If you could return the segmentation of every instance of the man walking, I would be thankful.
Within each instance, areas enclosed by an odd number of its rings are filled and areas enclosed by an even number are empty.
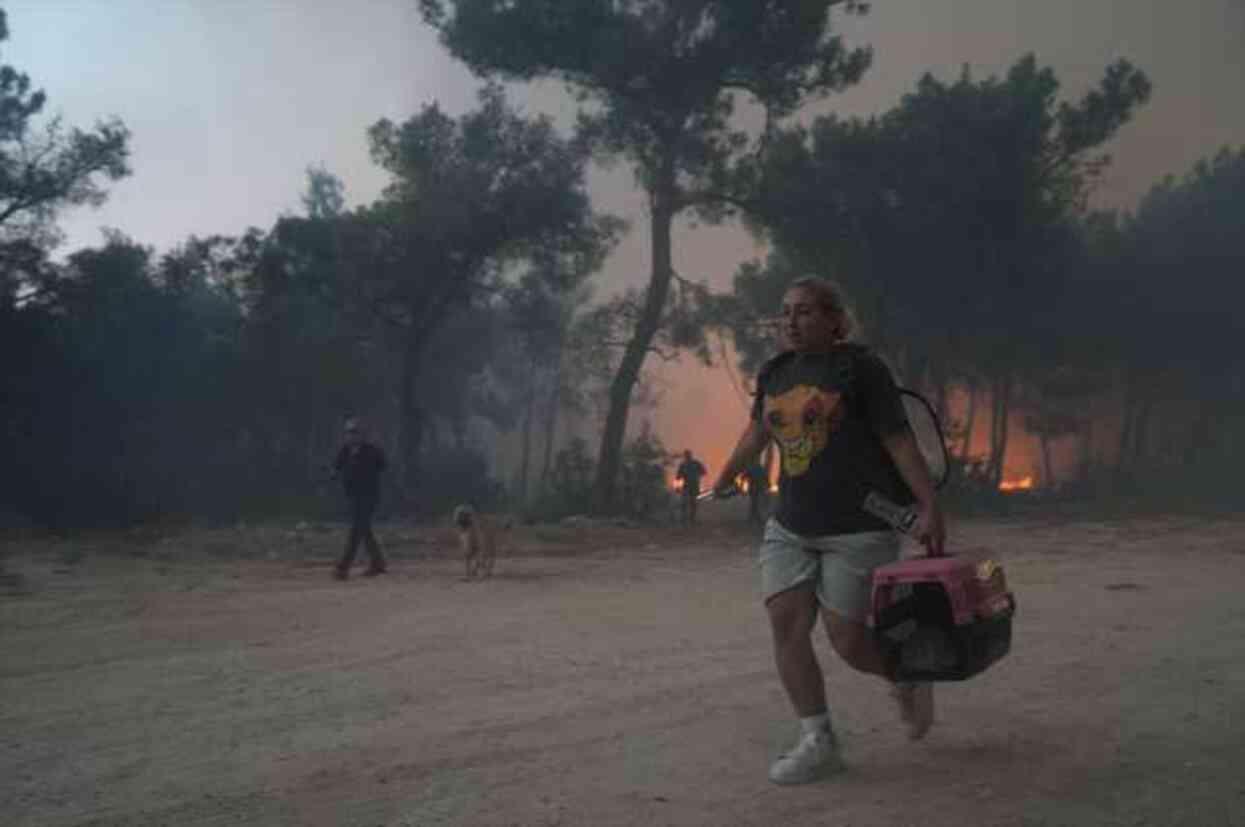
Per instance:
[[[351,527],[343,555],[335,567],[334,574],[336,579],[343,580],[347,578],[360,542],[365,544],[369,557],[369,564],[364,576],[371,576],[386,573],[386,561],[372,530],[372,520],[378,503],[380,474],[387,467],[384,452],[368,439],[362,421],[353,417],[346,420],[343,445],[339,451],[333,465],[333,476],[342,480],[344,491],[350,505]]]
[[[701,480],[707,473],[705,468],[693,455],[691,450],[685,450],[683,462],[679,466],[674,477],[682,483],[682,515],[684,523],[690,525],[695,524],[697,506]]]

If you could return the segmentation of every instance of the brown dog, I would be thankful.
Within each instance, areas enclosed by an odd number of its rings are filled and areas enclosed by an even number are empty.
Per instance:
[[[490,519],[479,513],[470,504],[463,504],[455,507],[452,519],[458,533],[459,544],[464,556],[466,580],[491,577],[497,550],[497,536]]]

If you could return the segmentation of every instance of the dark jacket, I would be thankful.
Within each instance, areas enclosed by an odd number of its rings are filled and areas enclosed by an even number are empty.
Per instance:
[[[376,498],[379,494],[379,483],[380,475],[387,465],[384,453],[379,447],[367,442],[361,442],[356,445],[344,445],[340,450],[334,462],[335,473],[342,481],[346,495],[353,498]]]

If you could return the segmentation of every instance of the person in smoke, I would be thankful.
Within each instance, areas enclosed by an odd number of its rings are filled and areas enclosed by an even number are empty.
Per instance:
[[[695,458],[691,450],[685,450],[683,462],[677,468],[675,479],[681,482],[681,500],[682,508],[681,513],[684,523],[690,525],[695,524],[701,481],[707,473],[705,466]]]
[[[777,672],[800,722],[801,736],[794,747],[771,764],[769,779],[778,784],[804,783],[826,777],[842,767],[825,691],[823,675],[812,646],[812,633],[819,615],[835,652],[851,667],[865,673],[884,675],[883,661],[866,624],[874,568],[898,559],[901,539],[886,523],[861,508],[867,492],[873,490],[902,505],[915,505],[919,516],[913,532],[932,554],[941,554],[946,532],[930,474],[917,445],[890,370],[872,350],[851,341],[855,323],[841,290],[833,281],[809,276],[793,282],[783,297],[782,321],[786,349],[766,363],[759,372],[751,417],[713,488],[720,493],[730,490],[738,473],[748,467],[771,440],[781,456],[778,503],[766,525],[759,553],[763,597],[770,622]],[[911,739],[923,738],[934,721],[933,692],[930,684],[897,684],[890,687]]]
[[[373,576],[387,572],[386,561],[372,530],[372,521],[379,499],[380,477],[387,464],[383,450],[369,440],[363,422],[352,416],[345,421],[344,441],[333,463],[333,477],[341,480],[350,509],[351,525],[343,555],[334,568],[335,579],[346,580],[361,541],[365,545],[369,556],[369,564],[364,576]]]

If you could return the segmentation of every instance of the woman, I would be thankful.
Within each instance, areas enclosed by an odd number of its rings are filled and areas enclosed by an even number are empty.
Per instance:
[[[874,568],[898,559],[901,540],[887,524],[861,509],[866,495],[873,490],[902,505],[915,505],[919,516],[913,532],[932,554],[941,554],[946,531],[930,475],[908,424],[894,379],[885,364],[869,349],[850,342],[854,322],[839,288],[828,280],[809,276],[795,281],[784,295],[781,326],[787,348],[761,368],[751,419],[714,486],[719,492],[732,488],[735,477],[750,465],[771,439],[782,455],[778,503],[765,529],[760,554],[763,595],[772,630],[778,673],[802,726],[800,742],[771,765],[770,780],[780,784],[806,783],[827,776],[842,766],[827,705],[822,672],[814,653],[811,636],[819,613],[833,648],[848,665],[861,672],[884,675],[883,663],[866,623]],[[933,723],[933,696],[930,684],[904,684],[891,687],[911,739],[922,738]]]

